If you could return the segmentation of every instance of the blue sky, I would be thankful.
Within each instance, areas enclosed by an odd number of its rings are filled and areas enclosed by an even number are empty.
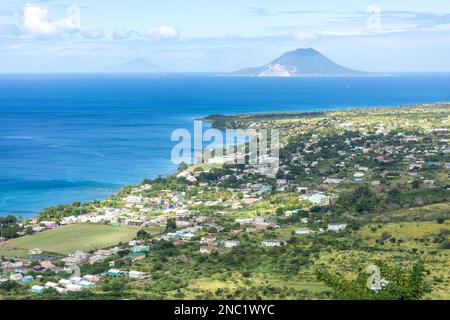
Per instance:
[[[387,1],[343,0],[339,1],[329,0],[304,1],[296,0],[167,0],[163,1],[143,0],[82,0],[60,1],[44,0],[38,1],[0,0],[0,72],[95,72],[138,58],[143,58],[167,71],[190,72],[230,71],[267,63],[286,51],[304,47],[313,47],[337,62],[348,67],[369,71],[450,71],[450,1],[436,0],[405,0]]]

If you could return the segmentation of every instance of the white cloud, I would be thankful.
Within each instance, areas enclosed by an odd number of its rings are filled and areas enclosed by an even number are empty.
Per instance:
[[[168,26],[157,26],[159,27],[154,27],[147,30],[147,37],[152,39],[163,40],[171,40],[178,39],[180,35],[180,31],[175,28]]]
[[[113,39],[118,40],[124,40],[130,38],[131,36],[134,32],[130,30],[124,29],[119,29],[121,28],[117,29],[116,29],[112,35]]]
[[[86,30],[82,31],[82,36],[87,39],[100,39],[105,37],[105,34],[103,29],[102,28],[98,28],[96,29]]]
[[[307,31],[292,31],[294,32],[290,32],[289,36],[294,39],[297,40],[310,40],[315,39],[318,35],[315,33]]]
[[[67,10],[68,17],[57,20],[48,20],[48,11],[46,8],[31,4],[29,4],[24,8],[23,21],[23,30],[27,33],[38,38],[50,38],[62,36],[62,35],[74,33],[78,31],[80,27],[80,11],[78,7],[69,7]]]

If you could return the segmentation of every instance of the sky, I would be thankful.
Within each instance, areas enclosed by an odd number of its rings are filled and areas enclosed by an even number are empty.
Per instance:
[[[33,2],[18,0],[0,0],[0,73],[67,72],[100,72],[113,69],[137,58],[143,59],[167,72],[225,72],[266,64],[285,52],[293,49],[312,47],[321,52],[339,64],[355,69],[378,72],[450,72],[450,0],[339,0],[318,0],[312,1],[290,0],[155,0],[37,0]]]

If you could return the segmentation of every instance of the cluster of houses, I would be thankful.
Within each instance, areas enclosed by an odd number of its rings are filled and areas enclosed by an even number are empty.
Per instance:
[[[60,293],[71,292],[75,292],[87,289],[93,289],[98,281],[104,276],[113,277],[124,276],[133,279],[142,279],[148,276],[145,273],[133,270],[127,271],[111,269],[105,274],[94,275],[74,276],[67,278],[62,278],[56,281],[49,281],[42,285],[43,274],[47,269],[56,274],[55,277],[59,274],[73,273],[79,270],[79,266],[88,263],[94,263],[116,255],[125,248],[114,247],[116,248],[104,249],[98,250],[92,254],[79,251],[73,252],[61,259],[56,257],[39,255],[39,256],[32,255],[27,259],[20,259],[10,258],[0,263],[0,284],[7,281],[13,281],[31,285],[30,290],[34,293],[41,293],[48,289],[53,289]],[[126,245],[130,252],[130,256],[135,255],[145,257],[146,253],[150,252],[149,246],[144,245],[142,241],[138,240],[133,240]],[[58,262],[63,262],[65,267],[57,267]],[[114,261],[112,258],[109,265],[114,266]],[[33,249],[29,251],[37,252],[40,249]]]

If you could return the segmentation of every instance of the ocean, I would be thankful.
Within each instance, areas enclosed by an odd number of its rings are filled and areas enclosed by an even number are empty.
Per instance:
[[[228,114],[279,111],[308,111],[381,106],[394,106],[424,102],[450,101],[450,74],[402,74],[390,77],[280,78],[254,78],[216,77],[209,75],[56,75],[0,75],[0,215],[12,214],[30,216],[47,207],[71,202],[75,200],[85,201],[104,198],[125,184],[137,183],[144,179],[172,173],[177,168],[170,160],[171,151],[176,142],[171,142],[171,132],[178,128],[193,129],[193,118],[212,114]]]

